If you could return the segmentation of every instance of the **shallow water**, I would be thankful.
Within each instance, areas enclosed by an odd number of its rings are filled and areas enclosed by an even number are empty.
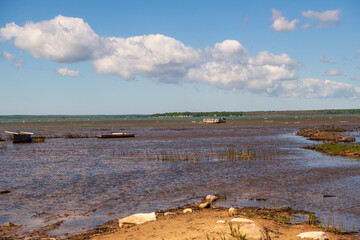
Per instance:
[[[300,126],[290,122],[264,122],[260,120],[255,124],[229,120],[228,124],[208,125],[183,121],[173,123],[149,121],[144,124],[132,123],[119,127],[114,122],[72,125],[61,124],[53,125],[30,124],[19,130],[33,131],[50,136],[64,136],[70,132],[85,136],[93,136],[99,133],[126,129],[135,134],[135,138],[115,139],[79,138],[75,139],[57,138],[47,138],[45,143],[27,144],[13,144],[7,141],[0,149],[0,188],[12,190],[10,194],[0,195],[0,224],[9,221],[18,224],[24,224],[26,231],[62,220],[66,221],[58,228],[50,233],[57,235],[70,234],[93,228],[109,220],[123,217],[135,213],[168,209],[189,203],[198,202],[206,195],[219,193],[228,195],[227,201],[217,203],[222,206],[232,206],[291,207],[296,209],[314,211],[321,219],[324,224],[332,224],[347,231],[360,230],[360,161],[355,159],[329,156],[302,148],[316,143],[294,135]],[[256,153],[256,160],[220,160],[210,154],[230,147],[237,149],[252,148]],[[146,158],[174,152],[199,155],[202,161],[166,161],[146,160]],[[3,124],[0,129],[8,130],[9,125]],[[11,125],[12,129],[24,126]],[[358,132],[352,132],[353,136],[358,137]]]

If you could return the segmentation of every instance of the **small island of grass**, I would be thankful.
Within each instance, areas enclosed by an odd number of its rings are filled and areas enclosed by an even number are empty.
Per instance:
[[[324,143],[324,144],[307,147],[310,149],[329,154],[334,155],[348,156],[360,158],[360,145],[351,144],[351,145],[344,144],[328,143]]]

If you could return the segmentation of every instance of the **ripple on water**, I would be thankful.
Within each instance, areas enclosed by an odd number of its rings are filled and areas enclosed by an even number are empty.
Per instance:
[[[228,195],[227,201],[216,203],[222,206],[254,206],[275,207],[288,206],[311,211],[316,210],[320,216],[335,219],[347,226],[360,226],[360,196],[353,194],[360,192],[359,161],[340,157],[332,157],[301,148],[313,142],[292,134],[298,130],[289,126],[285,128],[258,126],[254,127],[199,125],[201,127],[190,127],[172,130],[168,128],[134,128],[136,138],[123,140],[86,138],[76,139],[67,139],[61,138],[47,139],[45,143],[17,145],[10,144],[0,152],[0,163],[7,171],[0,171],[0,186],[10,186],[12,193],[0,197],[0,224],[9,221],[23,225],[29,230],[52,223],[43,221],[48,217],[59,215],[64,222],[59,228],[52,231],[53,234],[62,235],[90,229],[111,219],[123,217],[138,212],[146,212],[171,208],[194,202],[200,202],[204,195],[220,193]],[[251,148],[258,151],[256,160],[220,161],[210,157],[207,161],[191,162],[156,161],[139,158],[139,154],[155,155],[166,152],[205,153],[209,155],[219,149],[225,149],[230,146],[236,149]],[[95,135],[98,130],[87,130],[86,134]],[[324,198],[324,194],[335,195],[334,199]],[[56,134],[64,134],[69,130],[58,130]],[[268,199],[259,202],[255,199]],[[95,211],[82,215],[94,209]]]

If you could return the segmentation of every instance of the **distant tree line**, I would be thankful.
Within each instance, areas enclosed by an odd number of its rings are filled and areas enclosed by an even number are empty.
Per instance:
[[[251,116],[282,116],[299,115],[297,114],[304,115],[318,115],[316,114],[325,115],[345,115],[360,114],[360,109],[327,109],[323,110],[310,110],[288,111],[268,111],[246,112],[228,112],[224,111],[206,112],[179,112],[159,113],[151,115],[153,117],[228,117]]]
[[[239,116],[243,116],[244,113],[242,112],[230,112],[220,111],[222,112],[217,111],[215,112],[175,112],[165,113],[159,114],[161,113],[153,114],[152,117],[222,117]]]
[[[322,110],[327,114],[360,114],[360,109],[343,109],[341,110]]]

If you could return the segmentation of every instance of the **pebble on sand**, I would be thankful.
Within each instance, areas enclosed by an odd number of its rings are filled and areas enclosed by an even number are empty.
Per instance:
[[[134,214],[132,215],[119,220],[119,227],[121,227],[125,224],[142,224],[149,221],[156,221],[156,217],[155,212],[151,212],[153,213],[142,213]]]
[[[248,223],[246,224],[250,223],[254,223],[254,221],[248,219],[242,218],[235,218],[231,219],[231,222],[234,223],[241,223],[239,224],[244,223]]]
[[[176,215],[176,213],[172,212],[166,212],[165,211],[164,216],[172,215]]]
[[[193,212],[191,208],[187,208],[183,210],[184,215],[186,213],[192,213]]]
[[[240,227],[239,232],[240,232],[245,235],[247,240],[261,240],[266,239],[266,236],[265,231],[263,228],[252,223],[253,224],[246,224]]]
[[[11,227],[16,225],[11,222],[6,222],[2,225],[5,227]]]
[[[237,211],[234,207],[230,207],[232,208],[229,208],[229,216],[232,216],[236,214],[237,212]]]
[[[297,236],[301,238],[313,239],[324,240],[328,239],[325,233],[326,232],[319,231],[315,231],[313,232],[305,232],[298,235]]]
[[[220,224],[225,224],[226,222],[226,220],[219,220],[215,223]]]
[[[208,202],[204,202],[206,203],[202,203],[198,206],[201,208],[206,208],[210,207],[210,203]]]
[[[208,195],[205,197],[205,201],[209,203],[215,202],[217,199],[218,198],[214,195]]]

